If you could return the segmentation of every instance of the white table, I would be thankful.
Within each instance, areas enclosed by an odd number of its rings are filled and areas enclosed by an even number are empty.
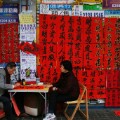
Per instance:
[[[49,87],[51,86],[48,86],[44,85],[46,86],[42,89],[18,89],[8,90],[8,91],[10,94],[10,98],[12,98],[16,93],[21,92],[30,92],[28,93],[32,92],[36,93],[40,93],[40,95],[44,98],[45,102],[45,116],[47,113],[47,108],[46,110],[47,106],[47,94],[49,90]]]

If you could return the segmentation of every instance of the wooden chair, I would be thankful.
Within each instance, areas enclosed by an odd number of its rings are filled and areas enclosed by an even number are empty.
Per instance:
[[[75,101],[69,101],[65,102],[67,105],[64,111],[64,114],[67,119],[68,120],[73,120],[74,117],[78,109],[79,111],[86,119],[87,120],[89,119],[88,110],[88,103],[87,94],[87,90],[85,86],[83,84],[79,83],[80,89],[82,89],[82,94],[81,92],[77,100]],[[74,110],[72,114],[71,115],[70,117],[67,113],[68,107],[70,105],[76,105]],[[81,103],[85,103],[85,111],[86,109],[85,114],[80,108],[80,107]]]

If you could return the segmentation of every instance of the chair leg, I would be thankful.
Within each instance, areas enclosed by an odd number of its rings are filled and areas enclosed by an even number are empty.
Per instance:
[[[87,93],[87,89],[86,92],[86,97],[85,101],[86,107],[86,120],[90,119],[89,118],[88,111],[88,106]]]
[[[64,111],[64,114],[67,119],[68,120],[73,120],[74,117],[78,109],[79,111],[86,119],[87,120],[89,120],[88,110],[88,106],[87,95],[87,91],[86,87],[81,84],[79,85],[82,87],[83,91],[82,92],[79,96],[77,101],[71,102],[70,103],[69,101],[67,102],[71,104],[67,104],[67,105]],[[68,116],[67,111],[69,105],[73,105],[74,104],[76,104],[76,106],[71,116]],[[84,102],[82,102],[84,94],[85,96],[85,100],[84,98],[85,102],[85,112],[83,112],[80,108],[80,104]]]
[[[69,120],[73,120],[74,117],[76,113],[79,108],[79,105],[81,104],[77,104],[75,108],[71,117],[70,116],[71,119]]]
[[[67,105],[64,111],[65,114],[67,111],[68,105]]]
[[[88,105],[87,101],[88,103],[87,98],[86,96],[85,103],[85,112],[83,112],[80,108],[79,106],[79,112],[87,119],[85,120],[89,120],[88,109]],[[86,95],[87,97],[87,92]]]
[[[88,111],[88,105],[86,101],[85,105],[86,104],[85,110],[85,114],[80,108],[80,104],[77,104],[71,116],[68,116],[67,111],[69,105],[67,105],[64,111],[64,114],[67,119],[68,120],[73,120],[74,117],[78,109],[79,111],[86,119],[87,120],[89,120]]]
[[[67,103],[67,105],[64,111],[64,114],[67,119],[68,120],[70,120],[70,118],[67,113],[67,110],[69,105]]]
[[[76,113],[79,108],[79,104],[77,104],[71,116],[68,116],[67,111],[69,105],[67,105],[64,111],[64,114],[67,119],[68,120],[73,120],[74,117]]]

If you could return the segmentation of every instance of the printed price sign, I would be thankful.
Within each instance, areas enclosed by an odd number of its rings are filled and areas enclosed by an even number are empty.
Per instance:
[[[83,11],[82,14],[82,16],[87,17],[104,17],[104,11]]]

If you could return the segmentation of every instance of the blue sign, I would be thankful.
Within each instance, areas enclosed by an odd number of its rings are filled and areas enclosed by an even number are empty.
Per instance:
[[[104,14],[105,12],[105,15],[120,15],[120,10],[105,10]]]
[[[16,4],[6,4],[1,7],[0,8],[0,24],[3,23],[11,23],[18,22],[19,18],[18,20],[18,7],[20,7]]]
[[[66,4],[49,4],[49,9],[52,10],[72,10],[72,5]]]

